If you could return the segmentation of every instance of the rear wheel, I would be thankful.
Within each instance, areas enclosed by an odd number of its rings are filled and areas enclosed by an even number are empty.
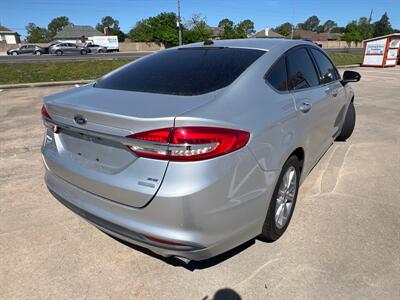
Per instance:
[[[98,53],[104,53],[104,50],[100,49],[99,48]]]
[[[64,55],[62,54],[64,53],[60,50],[58,50],[54,53],[58,56]]]
[[[351,102],[349,106],[346,114],[344,123],[340,134],[337,138],[338,141],[344,141],[350,137],[351,136],[355,126],[356,118],[356,114],[353,102]]]
[[[86,55],[87,54],[87,50],[81,50],[80,54],[81,52],[81,55]]]
[[[289,224],[295,207],[299,186],[300,173],[299,162],[296,156],[291,156],[286,162],[283,167],[277,183],[268,209],[267,214],[260,237],[263,241],[271,242],[275,241],[283,235]]]
[[[35,51],[34,54],[40,56],[41,54],[41,52],[39,51]]]

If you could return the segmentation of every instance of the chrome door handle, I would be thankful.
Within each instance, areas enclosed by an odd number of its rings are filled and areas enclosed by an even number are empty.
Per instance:
[[[304,113],[306,113],[310,111],[312,106],[311,103],[307,102],[304,102],[299,106],[299,110]]]
[[[333,89],[332,92],[332,96],[335,97],[338,95],[338,89]]]

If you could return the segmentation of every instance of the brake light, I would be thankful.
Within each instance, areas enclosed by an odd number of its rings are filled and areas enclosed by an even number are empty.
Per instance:
[[[41,111],[41,115],[43,119],[50,119],[51,121],[51,118],[45,106],[46,105],[42,105]]]
[[[154,130],[130,135],[128,137],[133,139],[129,147],[133,152],[140,156],[159,159],[175,161],[194,161],[208,159],[216,157],[238,150],[246,145],[250,136],[248,132],[239,130],[222,128],[208,127],[181,127],[177,128],[166,128],[158,130]]]
[[[52,120],[52,119],[47,110],[45,106],[43,105],[41,109],[41,114],[43,121],[45,127],[49,129],[55,133],[57,133],[59,129],[58,126],[50,122],[48,122]]]

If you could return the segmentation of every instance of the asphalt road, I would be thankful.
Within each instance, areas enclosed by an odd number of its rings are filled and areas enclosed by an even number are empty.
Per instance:
[[[121,52],[119,53],[91,54],[85,55],[66,55],[62,56],[50,55],[45,55],[37,56],[29,54],[23,55],[14,56],[0,55],[0,63],[8,63],[35,62],[39,62],[76,61],[99,60],[122,59],[136,59],[146,55],[151,52]],[[361,52],[361,49],[347,49],[345,50],[341,48],[332,48],[328,49],[323,49],[329,53],[350,52]]]
[[[29,54],[23,55],[12,56],[2,55],[0,57],[0,63],[7,63],[46,62],[74,61],[102,60],[121,59],[136,59],[144,56],[152,52],[121,52],[119,53],[110,53],[98,54],[76,55],[65,55],[61,56],[51,55],[42,55],[38,56]]]
[[[175,261],[162,259],[143,250],[123,244],[102,233],[57,202],[48,192],[44,184],[40,148],[43,137],[43,127],[40,117],[41,100],[43,96],[71,87],[55,87],[2,90],[0,97],[0,299],[313,299],[400,299],[400,178],[398,174],[400,167],[400,67],[384,69],[357,69],[363,76],[362,81],[353,85],[356,95],[357,124],[353,135],[348,141],[334,144],[302,185],[292,221],[285,235],[274,244],[253,240],[216,258],[184,267]]]

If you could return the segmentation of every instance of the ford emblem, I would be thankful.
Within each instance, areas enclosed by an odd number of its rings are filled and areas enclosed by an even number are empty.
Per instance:
[[[86,124],[87,121],[86,120],[82,115],[75,115],[74,118],[74,120],[77,124],[82,125]]]

